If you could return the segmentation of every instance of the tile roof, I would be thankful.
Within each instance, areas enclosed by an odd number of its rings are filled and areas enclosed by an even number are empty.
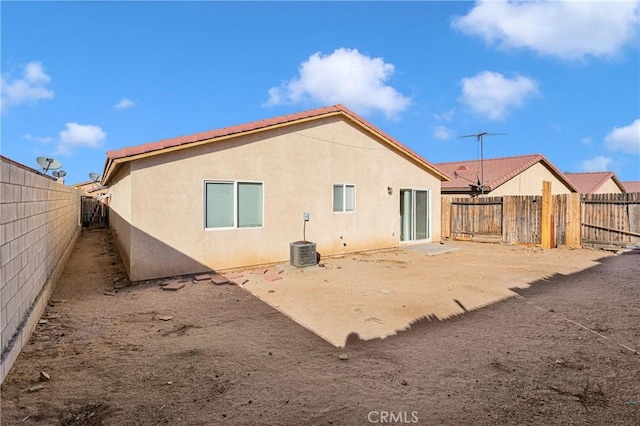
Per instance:
[[[631,193],[632,192],[640,192],[640,181],[625,181],[621,183],[624,185],[624,186],[627,192]]]
[[[102,183],[106,184],[118,164],[145,156],[160,154],[178,148],[186,148],[205,143],[211,143],[222,138],[226,139],[230,137],[240,136],[244,134],[267,130],[274,127],[293,124],[304,121],[336,115],[341,115],[358,124],[362,127],[380,138],[390,146],[402,152],[422,164],[442,180],[446,180],[447,176],[421,156],[412,150],[359,116],[341,104],[285,115],[224,128],[166,139],[150,143],[108,151],[104,170]]]
[[[439,163],[435,166],[448,175],[450,180],[442,183],[442,192],[467,191],[472,191],[472,186],[476,186],[480,180],[482,173],[482,167],[484,170],[484,180],[487,190],[491,191],[539,162],[543,163],[556,177],[562,181],[570,188],[575,190],[575,188],[554,165],[541,154],[485,159],[482,166],[480,160],[469,160],[444,163]]]
[[[67,185],[70,186],[75,187],[82,186],[86,186],[91,184],[95,182],[92,180],[86,180],[88,181],[83,181],[78,183]]]
[[[617,178],[614,173],[607,171],[604,172],[571,173],[565,173],[565,175],[570,182],[577,188],[579,193],[586,194],[595,193],[607,180],[612,179],[624,193],[625,188]]]

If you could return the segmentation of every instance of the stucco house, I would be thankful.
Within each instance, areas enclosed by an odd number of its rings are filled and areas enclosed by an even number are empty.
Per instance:
[[[102,198],[100,197],[108,193],[108,188],[100,186],[94,181],[88,180],[90,181],[86,181],[71,185],[70,186],[83,192],[85,195],[90,196],[97,198]]]
[[[606,172],[567,173],[564,174],[570,182],[576,187],[579,193],[584,194],[615,193],[625,193],[626,189],[622,183],[613,172],[604,171]]]
[[[110,225],[130,279],[135,281],[212,270],[219,270],[288,261],[289,243],[304,239],[315,242],[321,256],[395,247],[405,243],[440,240],[440,183],[448,177],[422,157],[342,105],[335,105],[231,127],[169,139],[108,152],[101,183],[109,187],[110,205]],[[303,221],[306,212],[309,220]]]
[[[512,195],[542,195],[542,181],[551,181],[552,195],[577,192],[575,186],[547,158],[540,154],[529,155],[484,159],[483,161],[477,160],[469,160],[434,164],[437,168],[446,174],[451,180],[442,182],[442,195],[451,197],[478,196],[484,195],[489,197]],[[480,187],[484,175],[484,188]]]
[[[68,185],[85,193],[86,193],[97,188],[98,187],[95,181],[90,180],[86,181],[85,181],[70,185]]]

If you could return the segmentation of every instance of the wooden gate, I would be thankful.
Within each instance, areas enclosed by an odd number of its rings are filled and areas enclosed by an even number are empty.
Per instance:
[[[624,194],[593,194],[583,195],[581,201],[581,208],[582,212],[581,219],[582,247],[598,248],[605,246],[615,246],[640,245],[640,193],[626,193]]]
[[[100,200],[100,199],[88,196],[81,196],[81,204],[82,224],[83,228],[98,227],[104,227],[108,226],[108,206]]]
[[[502,197],[487,197],[485,198],[457,198],[451,200],[451,236],[455,239],[465,239],[501,242],[503,233],[502,229],[503,213]]]
[[[504,196],[503,212],[504,220],[503,242],[507,243],[530,244],[541,244],[542,240],[541,234],[542,196]]]

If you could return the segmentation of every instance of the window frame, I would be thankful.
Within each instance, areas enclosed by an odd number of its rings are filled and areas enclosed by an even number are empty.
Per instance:
[[[352,214],[356,213],[356,184],[346,183],[343,184],[339,183],[337,184],[333,184],[332,189],[332,210],[334,214]],[[335,201],[335,187],[342,187],[342,210],[336,210]],[[347,187],[353,188],[353,201],[352,199],[353,209],[351,210],[347,210]]]
[[[264,181],[250,180],[234,180],[212,179],[205,179],[203,182],[203,225],[205,231],[220,231],[235,230],[258,229],[264,228],[265,219],[264,210]],[[233,226],[209,227],[207,225],[207,183],[214,183],[233,184]],[[260,226],[238,226],[239,218],[239,203],[238,190],[239,184],[246,184],[260,184],[262,191],[262,204],[261,208],[262,218]]]

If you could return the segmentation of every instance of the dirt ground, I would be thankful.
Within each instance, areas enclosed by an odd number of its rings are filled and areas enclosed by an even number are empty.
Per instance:
[[[41,324],[17,360],[1,387],[1,424],[74,425],[304,425],[422,424],[427,425],[456,425],[533,424],[640,425],[640,353],[640,251],[617,255],[584,250],[542,250],[530,247],[459,243],[459,252],[423,258],[433,268],[450,268],[449,279],[461,286],[477,285],[481,271],[490,281],[511,279],[516,296],[443,320],[437,316],[426,317],[406,330],[384,339],[361,340],[353,333],[342,350],[332,345],[238,286],[190,282],[178,292],[160,291],[157,281],[129,284],[108,231],[97,229],[83,232],[54,294]],[[382,261],[391,258],[405,262],[400,251],[324,259],[331,273],[353,264],[367,263],[410,274],[418,260],[410,264]],[[275,293],[286,279],[270,283]],[[50,380],[39,381],[42,370],[50,375]],[[545,273],[548,268],[565,275]]]
[[[478,244],[452,241],[445,244],[424,243],[405,246],[400,250],[390,250],[335,257],[321,263],[325,267],[297,268],[286,265],[278,265],[280,279],[274,282],[254,274],[244,274],[250,280],[243,286],[257,297],[335,346],[343,348],[351,335],[364,340],[389,337],[407,329],[416,322],[424,320],[435,321],[442,320],[515,296],[514,289],[529,287],[530,283],[559,274],[567,274],[596,265],[594,260],[607,255],[601,252],[566,250],[542,250],[541,248]]]

